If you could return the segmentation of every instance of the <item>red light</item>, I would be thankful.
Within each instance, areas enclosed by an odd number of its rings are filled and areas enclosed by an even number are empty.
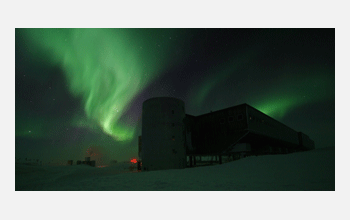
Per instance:
[[[133,163],[137,163],[137,160],[136,159],[132,159],[131,162]]]

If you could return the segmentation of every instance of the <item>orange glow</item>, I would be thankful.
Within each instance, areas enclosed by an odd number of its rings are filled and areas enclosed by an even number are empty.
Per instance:
[[[136,163],[137,163],[137,160],[135,159],[133,159],[129,162]]]

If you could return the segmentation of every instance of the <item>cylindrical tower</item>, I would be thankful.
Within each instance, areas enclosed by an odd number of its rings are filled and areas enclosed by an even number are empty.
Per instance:
[[[177,169],[186,167],[186,154],[184,130],[184,124],[183,120],[185,117],[184,101],[175,98],[165,97],[158,97],[156,98],[152,98],[144,101],[142,111],[142,170],[146,170]]]

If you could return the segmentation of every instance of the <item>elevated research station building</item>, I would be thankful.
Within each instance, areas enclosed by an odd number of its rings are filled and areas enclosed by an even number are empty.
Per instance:
[[[185,105],[183,101],[172,97],[157,97],[144,101],[142,109],[142,136],[139,136],[139,156],[142,161],[142,170],[145,171],[167,169],[177,169],[189,167],[197,165],[204,161],[222,163],[223,160],[228,161],[252,155],[279,154],[310,150],[315,148],[314,142],[305,134],[294,130],[247,104],[243,104],[197,116],[189,115],[185,113]]]

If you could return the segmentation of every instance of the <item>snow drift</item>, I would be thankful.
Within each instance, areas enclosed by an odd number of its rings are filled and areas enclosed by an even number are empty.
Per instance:
[[[243,190],[247,191],[286,190],[310,190],[335,191],[335,148],[324,148],[310,151],[279,155],[252,156],[235,161],[219,165],[181,169],[143,172],[127,172],[127,165],[123,164],[102,168],[97,168],[84,165],[50,167],[46,166],[33,166],[22,164],[16,164],[15,183],[15,191],[35,191],[39,190],[50,191],[75,191],[79,190],[88,191],[101,191],[99,190],[116,191],[135,190],[140,191],[149,190],[153,191],[157,190],[166,191],[226,191],[239,191]]]

